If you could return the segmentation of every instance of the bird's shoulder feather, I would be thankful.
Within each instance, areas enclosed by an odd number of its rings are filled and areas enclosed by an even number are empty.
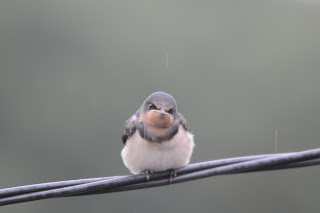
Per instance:
[[[125,129],[122,135],[122,141],[125,145],[127,141],[133,134],[134,134],[137,128],[137,120],[139,119],[140,115],[139,111],[137,112],[128,119],[125,124]]]
[[[183,115],[179,113],[177,113],[177,116],[179,121],[182,126],[186,131],[190,132],[190,130],[185,119]]]

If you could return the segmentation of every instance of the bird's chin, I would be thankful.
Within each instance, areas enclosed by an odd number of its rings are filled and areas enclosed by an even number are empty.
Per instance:
[[[172,115],[167,113],[161,113],[155,110],[150,110],[143,119],[145,123],[154,127],[161,128],[166,128],[171,127],[174,123]]]

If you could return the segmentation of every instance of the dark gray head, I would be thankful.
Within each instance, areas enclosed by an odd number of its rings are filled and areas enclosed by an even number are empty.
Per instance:
[[[151,111],[155,111],[161,114],[168,114],[170,115],[175,119],[177,115],[177,106],[174,97],[167,93],[159,91],[152,94],[145,100],[141,107],[141,113],[146,114]]]

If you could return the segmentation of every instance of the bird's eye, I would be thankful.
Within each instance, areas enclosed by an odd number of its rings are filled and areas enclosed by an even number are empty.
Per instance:
[[[149,104],[149,108],[150,110],[154,110],[158,108],[153,104],[151,104],[153,103]]]
[[[173,114],[173,108],[172,108],[166,112],[170,113],[168,114]]]

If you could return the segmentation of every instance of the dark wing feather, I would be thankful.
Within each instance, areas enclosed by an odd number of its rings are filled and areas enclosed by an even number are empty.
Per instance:
[[[178,113],[177,114],[178,118],[180,122],[180,123],[186,131],[190,132],[189,128],[185,119],[182,114]]]
[[[139,117],[139,113],[137,112],[128,119],[125,124],[125,130],[122,135],[122,141],[125,145],[126,143],[126,141],[135,133],[137,126],[137,121]]]

